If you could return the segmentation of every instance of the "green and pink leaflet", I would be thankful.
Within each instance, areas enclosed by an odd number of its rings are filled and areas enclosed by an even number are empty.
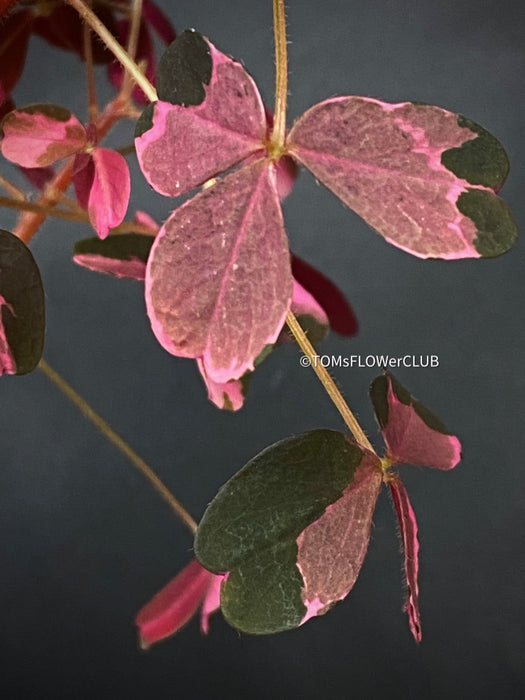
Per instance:
[[[221,53],[203,35],[187,30],[168,49],[159,63],[158,101],[148,106],[137,124],[136,149],[141,168],[149,183],[162,195],[178,196],[208,182],[206,188],[176,210],[160,229],[149,259],[146,274],[146,305],[155,335],[164,348],[178,356],[199,358],[209,379],[223,384],[253,370],[258,355],[278,338],[291,302],[292,281],[286,237],[276,185],[276,168],[283,156],[302,164],[391,243],[419,257],[451,259],[500,255],[513,245],[517,228],[506,205],[496,194],[508,174],[508,160],[499,142],[475,123],[438,107],[409,103],[391,104],[364,97],[337,97],[314,106],[295,122],[282,153],[274,154],[269,136],[271,126],[255,83],[239,63]]]
[[[283,440],[269,447],[255,457],[220,489],[202,518],[195,538],[195,554],[199,562],[217,578],[208,578],[194,561],[139,612],[136,620],[141,638],[150,644],[176,632],[198,608],[212,584],[220,588],[220,605],[225,618],[236,628],[247,633],[266,634],[292,629],[327,611],[346,597],[355,584],[367,551],[376,502],[383,482],[389,485],[400,527],[407,587],[406,609],[412,634],[417,642],[421,641],[421,625],[418,599],[418,555],[417,522],[404,485],[391,466],[414,459],[412,445],[430,439],[433,447],[424,458],[426,465],[445,470],[456,465],[460,457],[460,444],[431,412],[418,401],[390,374],[386,373],[373,382],[370,393],[378,421],[387,444],[387,455],[383,460],[342,433],[331,430],[316,430]],[[201,591],[197,598],[192,595],[196,587]]]

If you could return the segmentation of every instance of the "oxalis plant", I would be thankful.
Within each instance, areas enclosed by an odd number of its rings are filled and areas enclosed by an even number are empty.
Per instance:
[[[138,613],[136,621],[144,647],[174,633],[201,608],[201,627],[207,632],[210,615],[220,607],[227,621],[244,633],[267,634],[298,627],[346,597],[356,581],[367,550],[375,506],[383,483],[390,491],[399,523],[406,579],[406,606],[411,632],[418,643],[422,637],[418,598],[418,531],[415,514],[395,466],[405,463],[447,470],[455,467],[461,458],[461,442],[387,370],[373,381],[369,393],[386,449],[378,455],[313,348],[330,327],[348,337],[357,331],[353,312],[337,288],[319,272],[290,253],[280,203],[291,191],[301,165],[390,243],[417,257],[447,259],[494,257],[506,252],[516,240],[516,226],[506,204],[496,195],[508,174],[508,160],[500,143],[477,123],[439,107],[407,102],[392,104],[368,97],[340,96],[315,104],[286,129],[287,66],[284,0],[273,1],[276,60],[275,113],[264,106],[255,83],[243,66],[192,29],[176,37],[170,22],[150,0],[90,7],[81,0],[16,5],[0,29],[0,88],[3,156],[18,166],[39,194],[36,201],[2,176],[0,205],[22,210],[14,232],[0,232],[0,360],[2,373],[24,374],[38,366],[140,469],[194,534],[194,559]],[[38,269],[27,245],[48,215],[90,223],[98,234],[75,245],[74,261],[93,270],[144,281],[147,312],[159,344],[173,355],[195,359],[211,400],[221,409],[241,409],[251,373],[278,344],[295,340],[345,422],[349,433],[320,429],[282,439],[254,457],[220,489],[198,524],[145,463],[41,357],[44,337],[44,294]],[[15,108],[12,95],[23,68],[25,51],[32,32],[80,55],[87,67],[89,106],[87,125],[61,106],[39,103]],[[202,188],[159,227],[154,216],[143,212],[125,220],[131,186],[126,156],[135,151],[146,182],[169,198]],[[116,151],[100,145],[113,126],[122,119],[136,120],[134,148]],[[118,95],[101,111],[97,103],[93,64],[105,63]],[[168,46],[157,67],[151,37],[152,29]]]

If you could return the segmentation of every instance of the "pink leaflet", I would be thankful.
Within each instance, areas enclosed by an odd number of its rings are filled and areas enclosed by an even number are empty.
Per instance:
[[[97,147],[93,150],[92,156],[94,167],[94,176],[89,195],[88,210],[90,221],[102,240],[106,237],[110,229],[119,225],[124,218],[130,197],[130,176],[128,166],[124,157],[115,151],[108,149]]]
[[[4,326],[2,320],[3,307],[5,306],[13,316],[14,314],[14,310],[11,305],[0,295],[0,375],[5,373],[10,374],[16,374],[17,369],[16,364],[7,339]]]
[[[275,183],[274,165],[267,161],[259,161],[228,175],[197,195],[177,209],[162,227],[151,250],[146,271],[146,305],[154,333],[163,347],[174,355],[197,358],[201,356],[206,374],[213,382],[224,383],[242,376],[246,370],[254,369],[254,360],[266,346],[275,342],[284,323],[292,293],[292,281],[287,240]]]
[[[217,577],[202,567],[196,560],[192,560],[181,572],[157,593],[137,614],[135,622],[139,630],[141,645],[144,648],[173,634],[191,619],[207,596],[210,587]]]
[[[465,188],[487,189],[458,178],[441,164],[441,154],[476,137],[476,133],[457,124],[457,115],[437,107],[407,103],[391,104],[360,97],[339,97],[319,103],[306,112],[295,124],[289,135],[289,151],[345,203],[361,216],[392,244],[421,258],[435,257],[449,259],[480,256],[473,244],[477,234],[474,222],[460,212],[456,204],[458,197]]]
[[[391,378],[387,375],[388,387],[387,399],[388,403],[388,419],[386,425],[380,429],[388,449],[388,454],[394,461],[446,470],[451,469],[457,465],[461,458],[461,443],[457,437],[429,427],[412,406],[401,402],[393,391]]]
[[[418,583],[419,561],[418,556],[419,552],[418,531],[416,518],[403,483],[397,475],[389,483],[398,520],[403,544],[405,573],[408,593],[405,609],[409,617],[410,628],[416,642],[421,642],[422,636],[418,598],[419,592]]]
[[[313,296],[300,284],[294,278],[293,283],[293,290],[291,306],[291,310],[295,316],[310,316],[319,324],[326,327],[329,327],[329,320],[324,310]]]
[[[330,328],[341,335],[348,336],[356,334],[358,330],[357,320],[349,304],[343,294],[335,284],[316,269],[297,256],[292,255],[291,264],[294,278],[309,291],[325,311],[329,321]]]
[[[23,167],[29,168],[46,167],[61,159],[74,154],[86,145],[86,131],[77,118],[64,108],[53,105],[32,105],[26,108],[14,110],[4,118],[3,125],[4,136],[1,146],[2,153],[9,160]]]
[[[213,578],[207,592],[202,606],[201,615],[201,630],[204,634],[208,634],[209,630],[209,620],[212,614],[220,608],[220,591],[222,582],[228,575],[216,575],[212,574]]]
[[[213,381],[207,375],[201,358],[196,358],[197,366],[206,386],[208,393],[208,399],[216,406],[221,409],[227,409],[233,411],[239,410],[243,405],[245,396],[241,379],[236,379],[221,383]]]
[[[202,103],[196,106],[182,106],[159,101],[154,104],[151,128],[135,139],[136,151],[141,169],[148,182],[159,192],[167,196],[176,196],[186,193],[218,174],[225,171],[257,151],[263,151],[266,131],[266,124],[263,104],[256,85],[241,64],[224,55],[209,42],[213,68],[210,84],[205,86],[206,97]]]
[[[346,489],[340,499],[328,507],[320,518],[305,529],[297,539],[298,551],[297,564],[304,581],[302,596],[307,612],[301,624],[312,617],[323,613],[333,603],[343,599],[353,587],[360,571],[367,549],[370,536],[372,518],[382,481],[382,473],[378,458],[373,453],[365,451],[360,465],[357,467],[354,479]]]
[[[114,259],[95,254],[77,254],[72,257],[74,262],[92,271],[110,274],[120,278],[130,278],[138,280],[144,280],[145,276],[146,264],[138,258],[133,258],[129,260],[122,260]]]

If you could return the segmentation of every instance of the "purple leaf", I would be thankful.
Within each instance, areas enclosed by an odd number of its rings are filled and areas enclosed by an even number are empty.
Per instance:
[[[94,168],[94,176],[89,195],[88,210],[91,223],[102,239],[106,237],[110,229],[120,224],[124,218],[128,205],[130,194],[130,176],[127,162],[122,155],[112,150],[98,147],[93,150],[92,156]]]
[[[86,145],[86,131],[78,119],[67,110],[56,105],[38,104],[14,110],[5,117],[2,125],[4,136],[1,147],[3,155],[8,159],[20,166],[27,168],[46,167],[61,159],[74,154]]]
[[[317,270],[297,256],[292,255],[291,263],[293,276],[304,288],[308,290],[324,310],[328,317],[330,328],[341,335],[346,336],[351,336],[356,334],[358,330],[357,320],[349,304],[342,293],[334,283]]]
[[[266,346],[275,342],[283,324],[291,301],[292,285],[288,248],[275,181],[275,172],[271,162],[259,161],[227,176],[202,192],[176,210],[159,231],[149,258],[146,275],[146,304],[154,332],[162,346],[173,354],[185,357],[202,358],[206,375],[215,382],[222,383],[241,377],[246,371],[254,368],[254,361]]]
[[[312,617],[324,613],[333,603],[345,598],[354,585],[362,565],[369,543],[372,518],[382,481],[382,474],[378,458],[372,452],[364,454],[353,480],[345,490],[341,498],[327,508],[321,517],[306,528],[297,539],[298,551],[297,564],[304,581],[302,596],[307,611],[301,625]]]
[[[30,168],[25,168],[21,167],[20,169],[22,173],[30,183],[38,190],[43,190],[46,186],[53,178],[55,174],[53,169],[50,165],[46,167]]]
[[[451,259],[498,255],[509,249],[516,239],[516,226],[506,205],[494,194],[504,182],[508,169],[506,154],[497,140],[480,127],[461,116],[433,106],[408,103],[391,104],[364,97],[339,97],[317,104],[300,117],[290,132],[288,144],[290,152],[345,203],[362,217],[392,244],[417,256]]]
[[[419,592],[418,582],[419,562],[418,557],[419,549],[417,521],[404,485],[400,478],[396,475],[389,482],[394,505],[399,523],[404,555],[404,564],[407,588],[407,599],[405,610],[409,617],[410,628],[416,642],[420,643],[422,638],[421,623],[418,600]]]
[[[212,598],[216,595],[215,582],[219,578],[219,585],[223,577],[214,575],[202,567],[196,560],[192,560],[182,571],[163,588],[140,610],[135,619],[136,624],[139,629],[141,644],[144,648],[173,634],[191,619],[202,603],[206,602],[206,612],[203,611],[202,629],[207,632],[208,617],[215,610],[211,609]]]
[[[42,37],[52,45],[62,49],[76,53],[81,60],[85,60],[84,54],[83,29],[83,22],[78,12],[68,5],[59,2],[49,14],[37,16],[34,23],[34,32]],[[113,36],[117,34],[115,19],[112,10],[101,3],[95,2],[92,9]],[[91,37],[93,59],[95,63],[110,63],[113,59],[113,55],[99,39],[92,32]]]
[[[437,417],[419,401],[414,398],[389,372],[384,375],[376,378],[370,388],[370,395],[381,430],[386,443],[388,456],[394,463],[401,462],[447,470],[456,466],[461,458],[461,445],[459,439],[450,433]]]
[[[220,52],[206,39],[196,32],[184,32],[168,49],[160,61],[158,73],[158,87],[159,101],[148,107],[138,122],[135,143],[140,166],[148,182],[160,193],[169,196],[176,196],[189,191],[256,152],[263,150],[266,131],[266,124],[263,104],[255,83],[241,65]]]
[[[27,9],[12,14],[2,20],[0,27],[0,92],[2,96],[1,103],[12,92],[19,80],[23,71],[33,19],[33,13]]]
[[[154,30],[165,44],[170,44],[175,40],[176,36],[175,31],[171,22],[169,19],[157,5],[150,0],[144,0],[143,5],[143,17]]]

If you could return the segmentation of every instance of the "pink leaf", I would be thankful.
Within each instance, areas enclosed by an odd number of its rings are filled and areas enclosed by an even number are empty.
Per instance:
[[[437,107],[407,103],[391,104],[364,97],[339,97],[317,104],[300,117],[290,132],[288,145],[291,153],[344,202],[361,216],[392,244],[417,256],[450,259],[498,255],[508,249],[516,239],[515,225],[505,204],[495,196],[508,171],[508,161],[499,143],[480,127],[458,115]]]
[[[147,227],[151,229],[151,235],[156,236],[160,228],[156,221],[146,212],[141,210],[137,210],[135,214],[134,221],[142,226]]]
[[[156,32],[163,42],[168,45],[174,41],[176,37],[175,31],[170,20],[156,4],[150,0],[144,0],[143,5],[143,17]]]
[[[78,153],[75,158],[73,166],[73,183],[78,203],[83,209],[87,210],[89,205],[89,198],[95,174],[94,164],[92,156],[86,153]]]
[[[195,32],[184,32],[169,48],[159,64],[158,87],[159,101],[147,108],[137,125],[136,149],[140,166],[148,182],[161,194],[173,196],[185,193],[238,163],[251,154],[262,150],[266,132],[266,125],[262,101],[255,83],[241,65],[220,52],[206,39]]]
[[[313,296],[300,284],[294,278],[293,283],[293,292],[291,306],[291,310],[295,316],[300,317],[306,316],[311,318],[319,325],[325,327],[327,333],[329,323],[328,318],[324,310]]]
[[[209,630],[209,619],[220,607],[220,596],[221,584],[227,577],[227,575],[213,575],[213,578],[206,594],[201,611],[201,629],[204,634],[208,634]]]
[[[254,368],[254,360],[266,346],[275,342],[283,324],[291,301],[292,287],[288,247],[275,182],[274,168],[270,162],[260,161],[230,174],[177,209],[162,227],[151,250],[146,273],[146,304],[154,332],[163,347],[174,355],[202,359],[206,375],[215,382],[222,383],[241,377],[246,371]]]
[[[301,624],[314,616],[324,613],[333,603],[343,599],[353,587],[360,571],[369,543],[372,518],[382,481],[382,474],[379,459],[373,453],[365,452],[362,460],[357,469],[353,480],[345,490],[342,497],[327,508],[321,517],[306,528],[297,538],[298,552],[297,564],[304,581],[302,596],[307,612]]]
[[[144,262],[137,258],[128,260],[121,260],[108,258],[95,254],[77,254],[72,257],[74,262],[79,265],[93,271],[103,273],[110,274],[120,278],[129,278],[141,281],[144,279],[146,266]]]
[[[197,358],[197,366],[207,388],[209,400],[216,406],[221,409],[236,411],[242,407],[244,402],[246,391],[242,378],[220,383],[214,381],[207,376],[202,359]]]
[[[128,205],[130,194],[130,176],[127,162],[122,155],[112,150],[98,147],[93,150],[94,177],[89,196],[88,211],[91,223],[102,239],[106,237],[110,229],[120,224],[124,218]]]
[[[461,458],[461,445],[459,439],[450,433],[437,417],[419,401],[414,398],[389,372],[373,381],[370,390],[370,394],[379,424],[388,449],[388,456],[395,462],[401,462],[447,470],[456,466]]]
[[[292,255],[291,266],[294,277],[319,303],[328,317],[330,327],[336,332],[344,336],[350,336],[356,334],[358,330],[357,320],[349,304],[342,293],[334,283],[317,270],[297,256]]]
[[[400,478],[396,475],[389,483],[399,523],[404,553],[404,563],[407,587],[407,599],[405,610],[409,617],[410,628],[416,642],[420,643],[422,638],[421,623],[418,600],[419,592],[418,582],[419,562],[418,557],[419,549],[417,521],[404,485]]]
[[[74,154],[86,145],[86,132],[79,120],[66,109],[55,105],[40,104],[17,109],[10,113],[4,118],[3,125],[4,136],[1,147],[3,155],[9,160],[23,167],[29,168],[46,167],[61,159]]]
[[[136,624],[139,629],[141,644],[144,648],[175,633],[190,620],[206,597],[211,585],[217,577],[202,567],[197,561],[193,560],[173,579],[152,598],[138,613],[135,620]]]

